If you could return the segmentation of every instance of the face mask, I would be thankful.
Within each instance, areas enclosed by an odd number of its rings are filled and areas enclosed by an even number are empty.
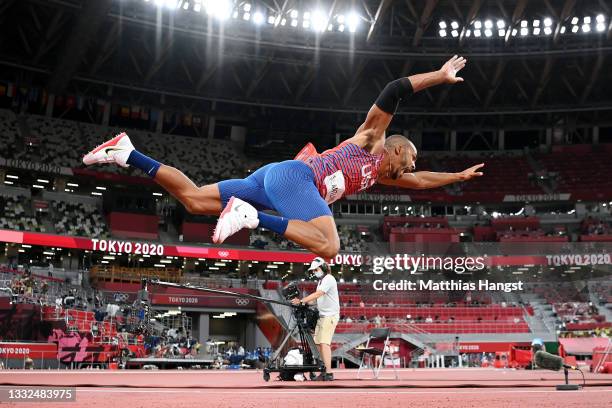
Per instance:
[[[318,270],[314,272],[315,277],[318,279],[322,278],[324,275],[323,271],[319,270]]]

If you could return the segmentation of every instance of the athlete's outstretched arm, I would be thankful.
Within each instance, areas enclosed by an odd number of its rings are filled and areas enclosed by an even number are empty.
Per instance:
[[[356,132],[356,136],[367,130],[369,139],[381,139],[391,121],[399,103],[402,99],[406,98],[412,94],[433,86],[444,84],[454,84],[458,82],[462,82],[463,78],[456,76],[457,72],[463,68],[466,64],[467,60],[462,57],[455,55],[442,66],[440,70],[431,72],[413,75],[395,80],[387,84],[368,113],[365,121]]]
[[[471,167],[461,172],[455,173],[430,172],[426,171],[411,173],[405,173],[398,179],[383,179],[378,181],[382,184],[389,185],[405,188],[416,189],[430,189],[439,187],[461,181],[467,181],[473,178],[482,176],[484,174],[479,170],[485,165],[482,163]]]

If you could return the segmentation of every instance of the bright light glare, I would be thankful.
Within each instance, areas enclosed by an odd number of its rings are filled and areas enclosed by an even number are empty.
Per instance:
[[[583,24],[582,27],[582,31],[586,33],[591,31],[591,29],[590,25],[586,24]]]
[[[442,29],[439,32],[440,37],[446,37],[447,33],[446,34],[446,30]]]
[[[598,23],[596,26],[597,31],[600,32],[604,31],[605,29],[605,24],[601,23]]]
[[[490,29],[493,27],[493,24],[491,20],[486,20],[484,24],[485,26],[485,28]]]
[[[597,24],[598,23],[603,23],[605,20],[605,18],[603,14],[598,14],[596,17]]]
[[[456,30],[456,28],[457,30],[459,26],[458,22],[454,21],[451,24],[452,29]]]
[[[359,16],[355,13],[353,12],[348,15],[347,20],[347,24],[350,32],[353,33],[356,31],[359,24]]]
[[[457,30],[452,30],[451,34],[454,38],[458,37],[459,34]]]
[[[498,29],[502,29],[505,28],[505,24],[504,20],[498,20],[497,23],[497,27]]]
[[[474,22],[474,26],[476,29],[480,29],[482,26],[482,25],[481,21],[478,20]]]
[[[583,18],[583,22],[586,24],[590,24],[591,22],[591,17],[589,16],[587,16]]]
[[[297,10],[292,10],[290,14],[291,18],[296,19],[297,19],[298,15],[299,15]]]
[[[259,12],[255,12],[253,16],[253,22],[258,25],[261,25],[264,21],[264,17],[262,13],[258,11]]]
[[[550,27],[552,25],[552,21],[551,18],[545,18],[544,21],[544,26],[546,27]]]
[[[520,32],[521,36],[525,36],[528,35],[529,30],[526,28],[521,28]]]
[[[573,17],[571,21],[572,26],[573,25],[576,25],[578,23],[579,19],[578,17]]]
[[[549,35],[553,32],[552,31],[551,27],[545,27],[544,30],[545,35]],[[562,29],[561,31],[563,32],[564,30]]]
[[[486,29],[484,32],[486,37],[491,37],[492,35],[492,30],[490,29]]]
[[[209,14],[214,17],[220,20],[227,20],[231,16],[233,7],[231,1],[227,0],[206,0],[206,9]]]
[[[324,31],[327,27],[327,19],[325,15],[322,11],[315,11],[312,15],[312,26],[314,30],[320,32]]]
[[[444,29],[447,28],[447,23],[446,25],[445,21],[440,21],[439,24],[440,29]]]
[[[481,31],[477,29],[475,30],[474,31],[474,36],[476,37],[480,37],[481,35]]]

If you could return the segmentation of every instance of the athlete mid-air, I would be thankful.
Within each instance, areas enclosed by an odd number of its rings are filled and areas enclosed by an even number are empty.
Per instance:
[[[396,80],[387,84],[369,111],[366,118],[354,135],[337,146],[319,155],[310,143],[298,155],[296,159],[265,165],[244,179],[233,179],[198,187],[178,169],[160,163],[136,150],[126,134],[122,133],[86,154],[83,159],[84,164],[115,163],[124,167],[133,166],[145,172],[157,183],[182,203],[189,212],[195,214],[220,215],[212,241],[221,244],[225,239],[243,228],[264,227],[279,234],[324,258],[333,258],[339,251],[340,244],[335,222],[328,205],[341,198],[364,190],[376,183],[412,189],[426,189],[439,187],[456,182],[469,180],[483,174],[478,170],[485,164],[479,164],[458,173],[414,172],[418,149],[403,135],[385,136],[385,132],[401,100],[424,89],[441,84],[454,84],[464,80],[455,74],[467,64],[463,57],[454,56],[437,71],[414,75]],[[268,214],[262,210],[275,210],[279,215]]]

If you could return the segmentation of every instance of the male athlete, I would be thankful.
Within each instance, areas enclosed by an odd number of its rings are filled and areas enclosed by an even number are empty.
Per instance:
[[[400,101],[419,91],[439,84],[454,84],[464,80],[455,74],[466,65],[466,59],[455,56],[444,64],[440,70],[401,78],[387,84],[368,113],[364,123],[357,130],[355,135],[334,148],[318,154],[310,143],[295,159],[266,165],[244,179],[233,179],[198,187],[179,170],[160,163],[136,150],[126,134],[122,133],[91,151],[83,159],[84,164],[115,163],[124,167],[133,166],[147,173],[157,183],[182,203],[189,212],[195,214],[220,215],[213,237],[213,242],[222,243],[225,239],[243,228],[264,227],[277,233],[326,259],[332,258],[338,253],[340,245],[335,222],[328,205],[341,198],[364,190],[376,183],[412,189],[430,189],[480,176],[480,164],[458,173],[414,172],[417,148],[405,136],[395,135],[386,138],[385,134]],[[271,215],[261,210],[274,210],[280,215]]]

